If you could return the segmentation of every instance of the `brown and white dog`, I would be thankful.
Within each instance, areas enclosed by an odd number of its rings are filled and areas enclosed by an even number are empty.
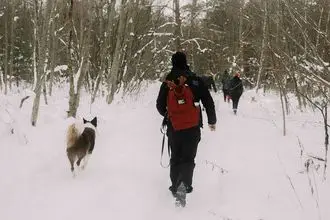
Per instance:
[[[89,158],[93,151],[95,143],[95,133],[97,125],[97,120],[96,116],[93,120],[89,121],[83,118],[83,128],[82,132],[78,130],[79,125],[76,123],[70,125],[67,132],[67,150],[66,148],[68,158],[70,162],[72,175],[75,176],[74,164],[76,163],[77,167],[79,167],[83,159],[83,163],[81,167],[83,170],[86,166]]]

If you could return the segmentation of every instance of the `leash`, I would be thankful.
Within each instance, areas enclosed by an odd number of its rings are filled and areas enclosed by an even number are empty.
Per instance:
[[[164,165],[162,161],[164,149],[165,144],[166,132],[167,130],[166,119],[164,118],[162,125],[160,129],[161,133],[163,134],[162,145],[161,150],[160,163],[161,167],[166,168],[168,168],[170,166],[170,162],[166,165]],[[170,146],[167,142],[168,150],[168,155],[170,159]]]

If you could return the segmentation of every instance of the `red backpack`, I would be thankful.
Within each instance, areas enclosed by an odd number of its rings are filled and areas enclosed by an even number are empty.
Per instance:
[[[193,93],[190,87],[186,83],[187,78],[183,76],[178,77],[179,83],[178,85],[171,81],[166,81],[169,88],[168,96],[167,101],[167,107],[168,117],[175,131],[176,130],[181,130],[191,128],[199,125],[200,119],[200,110],[199,106],[195,106]]]

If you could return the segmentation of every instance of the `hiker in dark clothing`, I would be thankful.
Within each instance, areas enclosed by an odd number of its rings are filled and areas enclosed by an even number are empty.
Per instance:
[[[240,78],[240,74],[239,73],[235,73],[234,77],[230,80],[230,84],[229,93],[231,97],[233,104],[233,111],[236,116],[237,113],[238,103],[241,96],[243,92],[243,86],[242,82]]]
[[[229,92],[230,82],[230,76],[228,72],[228,70],[225,70],[224,74],[223,74],[221,82],[222,82],[222,89],[224,97],[224,101],[227,102],[225,101],[229,102],[230,98]]]
[[[195,165],[194,159],[195,159],[198,144],[201,138],[200,126],[202,128],[202,120],[199,102],[201,101],[206,110],[209,128],[213,131],[215,130],[216,118],[214,103],[209,91],[205,86],[201,78],[197,76],[189,70],[186,59],[186,55],[180,51],[172,55],[172,71],[166,76],[166,81],[161,84],[156,106],[159,113],[163,116],[167,124],[167,131],[168,141],[171,150],[170,167],[170,177],[172,184],[169,189],[172,191],[173,195],[179,191],[179,187],[184,186],[184,193],[190,193],[193,189],[192,185],[193,173]],[[176,116],[170,112],[172,108],[170,98],[173,91],[169,85],[173,82],[177,85],[181,85],[180,81],[185,78],[184,87],[192,92],[192,105],[187,107],[189,108],[198,110],[197,121],[194,125],[186,126],[182,129],[178,129],[173,125],[180,124],[180,118],[185,118],[185,115]],[[178,98],[177,103],[178,106],[188,100],[180,100]],[[174,121],[179,119],[179,122]]]
[[[217,92],[217,90],[214,79],[213,75],[209,70],[208,74],[206,74],[202,76],[201,77],[203,81],[205,86],[210,90],[214,89],[212,90],[215,92]]]

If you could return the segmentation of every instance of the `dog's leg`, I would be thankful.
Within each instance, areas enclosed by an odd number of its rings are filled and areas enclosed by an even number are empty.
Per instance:
[[[83,158],[84,157],[79,157],[76,163],[79,168],[81,161]]]
[[[73,178],[77,177],[76,176],[76,173],[74,169],[74,161],[71,161],[70,159],[71,166],[71,170]]]
[[[89,158],[91,154],[89,153],[88,152],[84,158],[82,168],[84,170],[88,163]]]
[[[68,151],[67,154],[71,167],[71,171],[74,178],[76,175],[75,176],[74,166],[75,157],[76,156],[72,155],[72,153]]]
[[[72,172],[72,177],[75,178],[76,176],[76,171],[74,169]]]

